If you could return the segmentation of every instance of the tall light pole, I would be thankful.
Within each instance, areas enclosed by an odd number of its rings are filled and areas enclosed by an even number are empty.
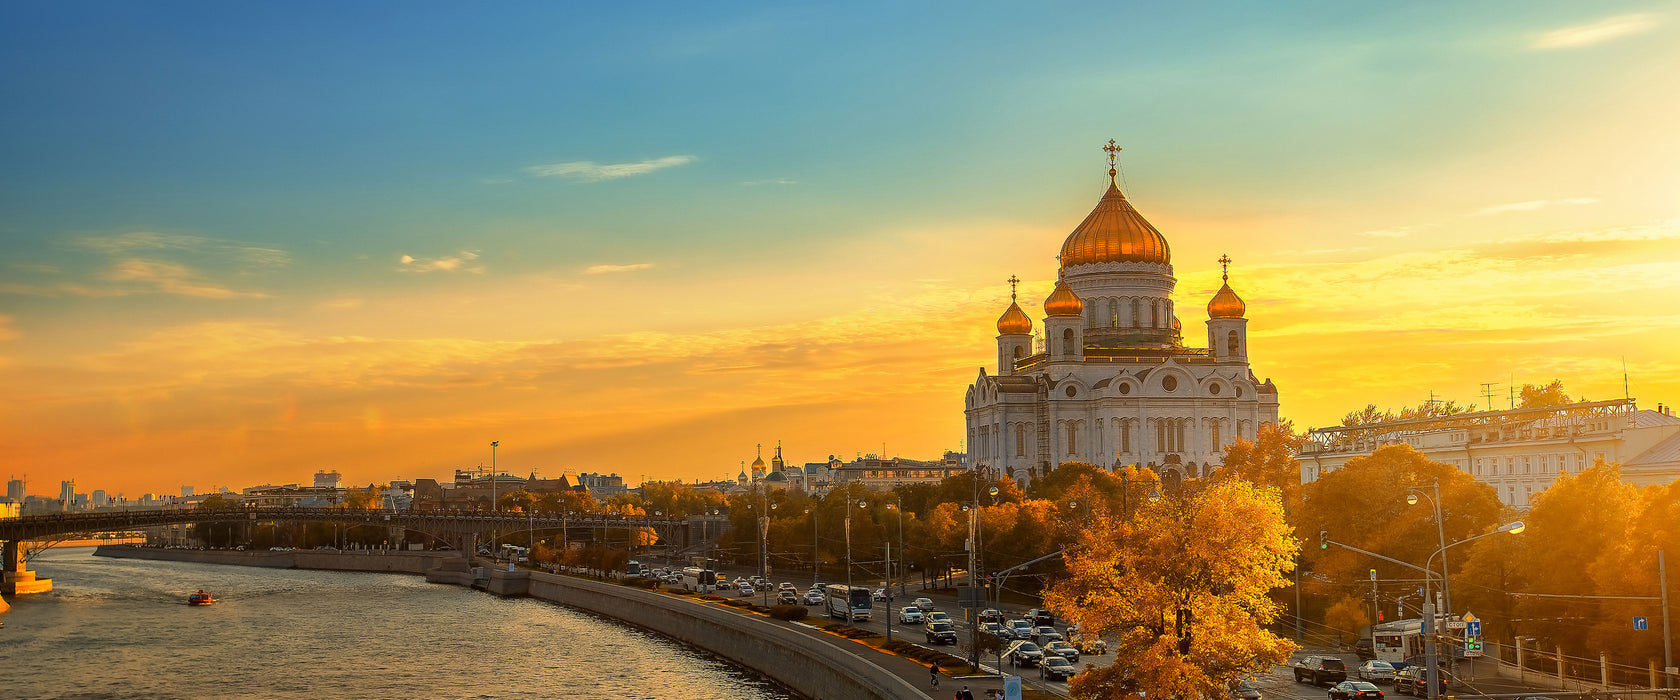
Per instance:
[[[805,508],[805,513],[811,516],[813,527],[813,586],[819,581],[820,571],[820,558],[816,509],[814,508]]]
[[[490,479],[492,487],[492,512],[498,512],[497,497],[496,470],[496,450],[499,445],[499,441],[493,441],[489,444],[492,448],[492,470],[490,475]]]
[[[894,496],[894,504],[887,506],[897,512],[898,521],[899,559],[899,586],[901,595],[907,595],[907,560],[904,545],[903,512],[901,496],[895,491]],[[891,571],[888,571],[888,587],[890,592],[891,584]]]
[[[846,500],[845,529],[846,558],[847,616],[847,625],[854,623],[850,599],[852,592],[852,556],[850,530],[852,515],[850,508],[852,503],[848,485],[848,492]],[[857,504],[860,509],[865,508],[867,504],[866,500],[858,499]]]

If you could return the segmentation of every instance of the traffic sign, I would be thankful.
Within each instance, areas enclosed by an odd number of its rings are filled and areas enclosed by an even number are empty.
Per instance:
[[[1646,617],[1636,616],[1632,618],[1633,622],[1633,629],[1637,631],[1648,630],[1648,621]]]
[[[1481,636],[1481,622],[1478,620],[1466,620],[1466,636],[1477,637]]]
[[[1372,567],[1369,571],[1369,579],[1374,582],[1378,580],[1377,577],[1377,570]]]
[[[1445,626],[1448,629],[1464,629],[1467,627],[1467,623],[1462,620],[1447,620]]]

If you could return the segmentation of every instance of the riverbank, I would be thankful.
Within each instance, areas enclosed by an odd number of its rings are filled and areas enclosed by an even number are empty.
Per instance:
[[[803,625],[778,621],[724,607],[655,592],[565,575],[519,570],[479,570],[479,584],[495,595],[532,597],[578,609],[646,629],[733,662],[812,700],[863,698],[924,700],[930,697],[915,683],[926,683],[927,667]],[[260,567],[389,572],[427,575],[429,581],[472,586],[474,575],[463,555],[455,552],[393,552],[386,554],[301,551],[279,552],[246,552],[219,550],[178,550],[123,546],[101,547],[96,556],[225,564]]]

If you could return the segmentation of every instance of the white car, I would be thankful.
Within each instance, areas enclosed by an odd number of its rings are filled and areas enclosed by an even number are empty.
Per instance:
[[[732,582],[735,588],[740,588],[752,585],[751,581],[743,577],[739,577]]]
[[[756,591],[750,584],[748,585],[739,586],[739,595],[743,597],[747,597],[755,595]]]
[[[787,591],[796,591],[796,587],[790,582],[784,582],[778,585],[778,590]]]
[[[1371,682],[1394,682],[1396,673],[1394,668],[1390,663],[1380,660],[1368,660],[1357,669],[1357,674],[1360,679]]]
[[[900,622],[906,624],[919,624],[923,622],[924,616],[918,607],[914,606],[906,606],[900,610]]]
[[[823,603],[825,599],[825,595],[820,590],[812,589],[805,594],[804,599],[806,605],[819,605]]]

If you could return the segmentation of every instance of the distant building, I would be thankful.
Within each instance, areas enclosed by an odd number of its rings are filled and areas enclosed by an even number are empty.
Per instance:
[[[99,489],[92,492],[91,502],[94,507],[106,507],[110,505],[110,501],[106,491]]]
[[[26,495],[26,482],[22,479],[14,479],[9,480],[7,486],[7,498],[13,501],[22,502]]]
[[[61,481],[61,488],[59,498],[60,501],[67,506],[73,504],[75,500],[75,484],[74,480]]]
[[[0,519],[13,518],[19,517],[22,512],[22,503],[13,499],[7,498],[0,501]]]
[[[313,477],[313,486],[317,488],[326,488],[337,489],[341,487],[342,478],[340,473],[336,471],[317,471]]]
[[[1680,477],[1680,419],[1673,415],[1672,406],[1640,411],[1631,398],[1545,407],[1481,412],[1316,429],[1309,432],[1309,441],[1298,456],[1303,484],[1342,467],[1350,459],[1369,455],[1382,445],[1408,444],[1434,461],[1449,464],[1494,487],[1503,503],[1518,508],[1527,508],[1533,495],[1547,489],[1562,471],[1578,473],[1599,459],[1620,463],[1623,480],[1635,484],[1666,484]]]
[[[965,454],[947,451],[941,460],[933,461],[912,460],[899,457],[885,458],[870,454],[831,470],[833,483],[837,485],[860,483],[871,490],[889,490],[901,486],[917,484],[938,484],[948,477],[968,471],[963,461]]]
[[[193,486],[180,486],[180,496],[184,499],[193,497],[195,492]]]
[[[602,500],[627,492],[622,477],[615,474],[604,475],[597,473],[580,473],[578,477],[579,484],[588,490],[592,496],[598,500]]]

